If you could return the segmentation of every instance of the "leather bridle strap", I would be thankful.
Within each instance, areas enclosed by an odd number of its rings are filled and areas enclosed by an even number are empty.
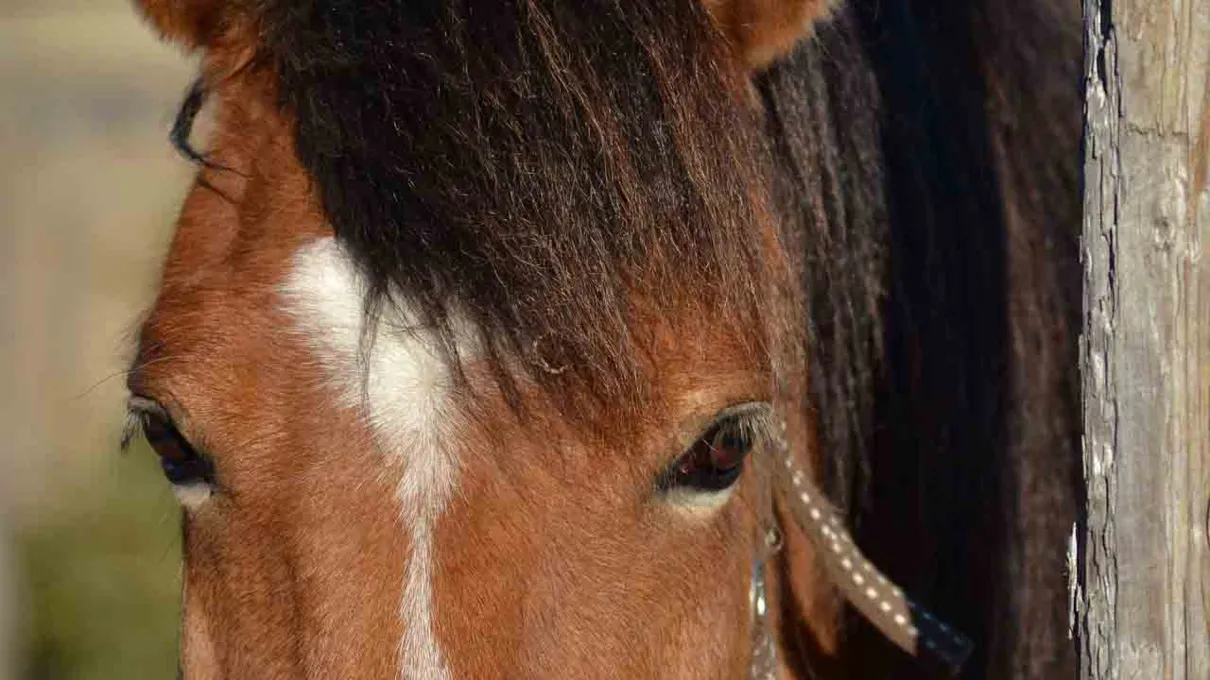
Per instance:
[[[851,538],[838,512],[795,462],[787,444],[783,440],[777,451],[781,473],[773,475],[792,515],[816,548],[827,573],[849,603],[896,645],[911,655],[931,657],[956,674],[973,650],[970,640],[907,598],[901,589],[885,577],[861,552]]]

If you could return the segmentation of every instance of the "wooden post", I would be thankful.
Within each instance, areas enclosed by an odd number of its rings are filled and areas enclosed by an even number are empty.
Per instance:
[[[1073,625],[1081,656],[1082,679],[1210,680],[1210,572],[1207,542],[1210,481],[1210,257],[1205,256],[1210,232],[1210,0],[1085,0],[1086,76],[1085,214],[1083,231],[1084,325],[1081,343],[1084,414],[1083,462],[1087,493],[1086,515],[1074,533]]]

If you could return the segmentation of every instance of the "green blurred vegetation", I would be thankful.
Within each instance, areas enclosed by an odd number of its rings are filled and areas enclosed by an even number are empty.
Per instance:
[[[27,616],[22,640],[18,640],[19,668],[27,680],[110,680],[138,678],[173,678],[176,674],[180,598],[180,513],[151,451],[140,441],[124,454],[113,453],[111,465],[103,468],[88,490],[64,490],[63,511],[53,513],[48,521],[29,526],[17,536],[18,588]]]

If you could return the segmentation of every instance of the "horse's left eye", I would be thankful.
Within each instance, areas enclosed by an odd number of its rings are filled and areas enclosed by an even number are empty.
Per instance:
[[[198,453],[168,417],[157,412],[145,411],[137,414],[144,436],[159,458],[163,471],[169,482],[174,485],[207,484],[212,483],[214,474],[212,465],[206,457]]]
[[[731,487],[738,479],[742,471],[744,462],[753,445],[751,433],[732,421],[716,425],[681,455],[663,477],[660,484],[666,491],[677,488],[703,492],[720,491]]]

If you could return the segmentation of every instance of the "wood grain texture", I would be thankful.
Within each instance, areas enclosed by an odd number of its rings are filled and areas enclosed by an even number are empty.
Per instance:
[[[1210,234],[1210,194],[1207,190],[1207,166],[1210,153],[1210,0],[1085,0],[1086,72],[1085,214],[1083,236],[1085,315],[1082,346],[1085,436],[1083,454],[1087,492],[1087,515],[1075,531],[1074,632],[1080,645],[1082,678],[1210,679],[1208,509],[1210,482],[1210,258],[1203,257]]]

